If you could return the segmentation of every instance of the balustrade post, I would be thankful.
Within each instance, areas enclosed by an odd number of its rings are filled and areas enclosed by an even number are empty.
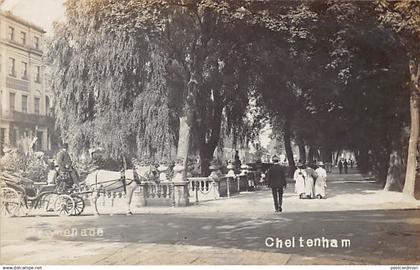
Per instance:
[[[197,206],[199,203],[198,195],[199,193],[198,194],[199,188],[199,181],[195,181],[195,190],[196,198],[196,202],[195,202]]]
[[[236,176],[234,171],[235,167],[232,162],[233,161],[229,161],[228,164],[227,169],[229,170],[226,176],[227,178],[227,196],[230,197],[230,179],[232,179],[234,180]]]
[[[188,206],[189,204],[189,194],[188,181],[184,181],[183,174],[184,167],[181,160],[180,161],[176,163],[175,167],[173,168],[174,172],[174,176],[172,180],[174,188],[174,193],[173,191],[174,196],[175,206]]]
[[[217,172],[218,171],[218,167],[215,165],[210,165],[209,168],[211,172],[208,178],[212,180],[213,187],[214,199],[216,199],[220,197],[219,189],[218,185],[219,181],[219,176]]]
[[[136,201],[136,207],[142,207],[147,206],[147,183],[142,182],[136,189],[134,192],[134,196],[137,198]]]
[[[171,182],[170,188],[171,186],[172,190],[171,194],[172,198],[172,207],[175,207],[176,206],[175,191],[175,187],[174,182]]]

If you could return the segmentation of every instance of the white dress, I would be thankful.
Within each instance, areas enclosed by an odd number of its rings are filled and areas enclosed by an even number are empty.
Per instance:
[[[298,195],[305,193],[305,180],[307,177],[307,175],[306,170],[297,168],[294,174],[295,187],[295,191],[297,194]]]
[[[307,197],[314,198],[314,182],[317,176],[316,175],[316,171],[311,168],[308,167],[306,170],[307,174],[307,178],[305,180],[305,194]]]
[[[315,196],[321,195],[323,197],[327,196],[326,195],[326,188],[327,186],[326,181],[327,175],[326,170],[320,167],[316,169],[316,172],[318,176],[315,183]]]

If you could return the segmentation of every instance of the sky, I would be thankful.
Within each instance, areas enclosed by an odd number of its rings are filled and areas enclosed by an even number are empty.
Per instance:
[[[10,11],[15,15],[24,19],[36,25],[40,26],[47,32],[46,35],[51,36],[52,34],[52,26],[54,21],[64,21],[65,16],[64,13],[65,9],[63,5],[64,0],[7,0],[0,6],[1,10],[6,10]]]

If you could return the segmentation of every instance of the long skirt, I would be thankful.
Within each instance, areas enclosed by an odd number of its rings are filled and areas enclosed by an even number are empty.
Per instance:
[[[315,184],[315,196],[321,195],[319,196],[324,197],[326,196],[326,178],[322,177],[318,177]]]
[[[305,180],[302,178],[297,178],[295,184],[295,191],[297,195],[301,195],[301,194],[305,193]]]
[[[307,177],[305,180],[305,193],[306,197],[314,198],[314,179],[311,177]]]

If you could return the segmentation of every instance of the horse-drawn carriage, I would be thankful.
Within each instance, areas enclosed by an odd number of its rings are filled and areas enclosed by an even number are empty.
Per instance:
[[[69,178],[66,172],[61,173],[57,178],[56,184],[49,184],[46,182],[37,182],[19,175],[11,173],[0,172],[0,208],[2,216],[17,216],[22,214],[25,209],[27,215],[30,211],[42,209],[48,212],[54,212],[58,214],[67,216],[72,215],[79,215],[83,212],[85,205],[83,198],[79,196],[78,191],[69,185]]]

